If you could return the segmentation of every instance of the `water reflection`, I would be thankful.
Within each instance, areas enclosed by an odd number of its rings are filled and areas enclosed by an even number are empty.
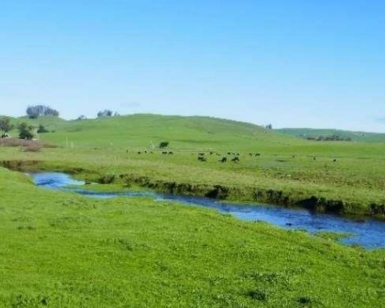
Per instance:
[[[350,233],[352,236],[341,240],[341,242],[350,245],[354,244],[362,246],[366,248],[380,248],[385,247],[385,222],[373,219],[358,220],[352,220],[345,217],[334,215],[313,213],[303,209],[288,209],[280,206],[252,205],[242,205],[234,203],[225,203],[202,197],[188,197],[163,194],[141,191],[119,192],[97,192],[78,187],[85,184],[83,181],[79,181],[72,179],[69,175],[61,173],[37,173],[31,175],[38,186],[54,189],[69,190],[89,197],[100,198],[131,197],[150,197],[160,201],[175,201],[194,206],[203,206],[213,208],[222,212],[228,213],[240,219],[252,221],[262,220],[287,229],[302,229],[312,233],[321,231]]]

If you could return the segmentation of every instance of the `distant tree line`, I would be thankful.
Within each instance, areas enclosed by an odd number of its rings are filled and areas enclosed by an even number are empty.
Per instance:
[[[313,136],[309,136],[305,137],[307,140],[322,141],[352,141],[352,138],[350,137],[346,137],[335,135],[328,136],[324,136],[320,135],[322,136],[316,136],[318,137]]]
[[[56,110],[47,106],[43,105],[37,105],[33,106],[28,106],[26,110],[27,116],[32,119],[35,119],[41,116],[53,116],[57,117],[59,116],[59,112]]]
[[[113,112],[112,110],[106,109],[102,111],[100,111],[97,113],[97,117],[105,117],[117,116],[121,115],[117,112]]]

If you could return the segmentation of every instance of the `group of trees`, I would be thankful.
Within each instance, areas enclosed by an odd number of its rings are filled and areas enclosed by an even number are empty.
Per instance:
[[[31,106],[27,107],[26,112],[28,117],[32,119],[35,119],[41,116],[53,116],[57,117],[59,116],[59,112],[56,110],[47,106],[41,105],[34,105],[36,106]]]
[[[350,137],[344,137],[340,136],[333,134],[335,135],[327,136],[320,136],[314,137],[316,136],[310,136],[306,137],[307,140],[322,141],[352,141],[352,138]]]
[[[104,117],[119,116],[119,113],[118,112],[114,112],[108,109],[104,109],[106,110],[100,111],[97,113],[97,117]]]
[[[22,122],[16,126],[19,132],[19,138],[23,139],[27,139],[30,140],[34,138],[34,132],[35,128],[31,125],[27,124],[26,122]],[[14,129],[15,125],[11,123],[11,119],[8,117],[4,117],[0,119],[0,128],[3,132],[3,137],[8,136],[8,132]]]

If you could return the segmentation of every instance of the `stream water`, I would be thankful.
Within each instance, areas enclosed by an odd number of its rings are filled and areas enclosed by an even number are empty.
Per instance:
[[[235,216],[240,219],[252,221],[261,220],[288,229],[297,229],[306,230],[311,233],[322,232],[340,232],[352,234],[351,236],[341,239],[340,242],[349,245],[359,245],[368,249],[382,248],[385,247],[385,222],[370,218],[350,219],[342,216],[316,213],[303,209],[290,209],[278,206],[264,205],[259,204],[251,205],[244,205],[233,203],[226,203],[203,197],[188,197],[141,191],[117,192],[97,192],[85,189],[84,182],[72,179],[69,175],[62,173],[39,173],[31,174],[37,186],[53,189],[67,190],[91,197],[98,198],[133,197],[150,197],[158,201],[174,201],[190,205],[209,207]]]

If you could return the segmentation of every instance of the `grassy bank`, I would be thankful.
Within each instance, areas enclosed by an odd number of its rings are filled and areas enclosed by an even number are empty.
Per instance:
[[[1,193],[0,220],[1,251],[0,260],[0,306],[5,307],[257,307],[382,307],[384,294],[384,251],[365,251],[336,244],[331,240],[312,236],[299,231],[286,231],[261,223],[243,222],[208,209],[191,207],[168,202],[155,202],[148,199],[135,199],[95,200],[68,193],[54,192],[35,187],[26,176],[0,168]]]
[[[385,161],[383,157],[385,143],[343,142],[323,142],[309,141],[282,135],[251,124],[212,118],[145,115],[130,116],[77,121],[68,121],[49,119],[50,133],[40,134],[39,139],[58,147],[43,149],[39,152],[28,153],[18,148],[2,148],[0,159],[6,167],[19,168],[18,163],[30,165],[34,161],[39,161],[38,168],[65,171],[85,179],[102,182],[112,182],[124,186],[136,185],[148,188],[175,193],[205,195],[228,199],[279,204],[286,206],[298,205],[321,211],[384,216],[385,210],[385,181],[383,175],[385,171]],[[169,141],[167,149],[159,149],[158,144],[163,141]],[[205,161],[198,160],[199,153],[204,153]],[[40,120],[29,120],[37,126]],[[226,163],[220,162],[225,157]],[[234,157],[240,160],[233,162]]]

